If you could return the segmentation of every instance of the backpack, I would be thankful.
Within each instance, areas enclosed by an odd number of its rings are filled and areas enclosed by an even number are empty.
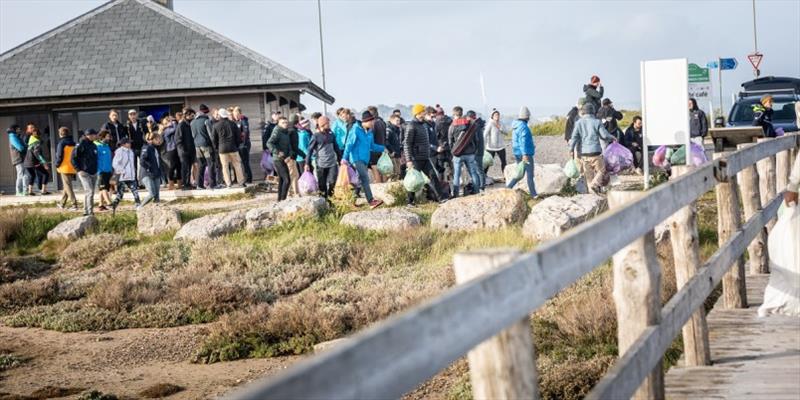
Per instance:
[[[469,126],[466,132],[459,137],[452,150],[452,154],[455,156],[460,156],[463,152],[466,147],[471,143],[475,134],[478,125],[473,122]]]
[[[75,146],[73,145],[68,145],[63,148],[64,155],[63,159],[61,163],[57,168],[57,172],[64,174],[76,174],[77,172],[72,162],[72,153]]]

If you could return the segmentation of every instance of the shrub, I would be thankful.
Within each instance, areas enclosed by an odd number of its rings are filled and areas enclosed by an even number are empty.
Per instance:
[[[126,276],[115,275],[107,278],[96,285],[90,293],[87,299],[88,305],[95,306],[115,312],[130,311],[135,307],[144,304],[153,304],[159,301],[164,295],[163,291],[155,284],[151,282],[143,280],[133,280]]]
[[[67,248],[63,251],[59,257],[59,264],[66,269],[85,269],[94,268],[102,259],[121,247],[126,244],[126,240],[122,236],[115,234],[102,233],[95,235],[90,235],[70,243]]]
[[[121,248],[112,252],[100,261],[98,266],[104,270],[113,271],[128,271],[141,274],[157,272],[168,273],[184,267],[189,259],[191,248],[184,242],[169,241],[161,242],[147,243]]]
[[[51,269],[52,265],[47,263],[35,256],[11,257],[4,257],[0,256],[0,284],[13,282],[18,280],[35,278],[41,276]]]
[[[23,222],[27,214],[26,209],[9,209],[0,211],[0,250],[3,250],[10,241],[13,236],[17,234],[23,225]]]
[[[39,305],[51,304],[60,300],[59,281],[54,278],[47,277],[33,280],[26,280],[18,281],[8,284],[0,285],[0,315],[7,314],[28,307]]]
[[[161,398],[169,396],[185,390],[183,387],[177,385],[166,383],[160,383],[151,386],[138,393],[139,395],[145,398]]]
[[[14,354],[4,350],[0,350],[0,372],[19,366],[25,362],[24,359]]]
[[[553,362],[545,358],[540,358],[538,363],[540,395],[542,399],[566,400],[583,399],[595,385],[605,374],[612,363],[616,360],[616,356],[599,356],[587,360],[577,359]]]
[[[70,214],[56,213],[48,213],[26,212],[22,221],[22,226],[15,230],[6,243],[11,243],[22,253],[28,253],[42,244],[46,239],[47,233],[60,223],[72,217]]]

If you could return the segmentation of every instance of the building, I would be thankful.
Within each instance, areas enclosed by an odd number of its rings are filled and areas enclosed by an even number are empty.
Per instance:
[[[254,154],[261,154],[260,128],[272,111],[295,112],[305,108],[300,102],[301,94],[311,95],[329,104],[335,99],[310,80],[278,63],[196,23],[172,11],[172,0],[113,0],[0,55],[0,128],[4,129],[0,141],[0,190],[13,193],[14,171],[10,164],[6,128],[15,123],[23,126],[32,121],[47,136],[48,152],[55,152],[57,127],[70,127],[73,133],[89,128],[98,129],[106,120],[110,109],[121,110],[120,119],[125,120],[127,110],[133,109],[158,118],[168,112],[172,113],[187,105],[195,109],[202,103],[212,108],[239,105],[250,121]],[[250,156],[255,175],[260,157]]]

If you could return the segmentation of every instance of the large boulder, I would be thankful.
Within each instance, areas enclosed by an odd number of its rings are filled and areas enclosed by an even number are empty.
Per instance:
[[[235,211],[214,214],[192,220],[182,226],[175,236],[174,239],[195,240],[211,239],[241,230],[245,225],[245,210],[237,210]]]
[[[607,209],[607,203],[605,198],[592,194],[586,194],[569,197],[555,196],[549,197],[534,206],[531,211],[523,226],[523,234],[537,240],[548,240],[558,237],[569,229],[592,218]]]
[[[340,224],[354,226],[363,229],[381,231],[398,231],[412,228],[421,225],[421,219],[418,215],[404,209],[394,208],[382,208],[382,209],[354,212],[349,213],[343,216]]]
[[[179,210],[164,205],[156,204],[151,204],[140,208],[137,212],[137,229],[139,233],[146,235],[154,235],[166,232],[179,230],[181,226],[181,220]]]
[[[323,197],[298,197],[285,200],[262,207],[249,210],[246,214],[246,226],[248,230],[253,231],[270,227],[281,222],[303,217],[314,218],[318,217],[328,209],[328,203]]]
[[[486,192],[481,194],[453,199],[439,206],[432,215],[431,226],[446,230],[465,231],[483,229],[497,229],[520,224],[524,221],[527,210],[527,205],[522,195],[516,191],[508,189],[499,189]]]
[[[65,239],[66,240],[75,240],[84,236],[89,230],[97,225],[98,221],[94,215],[89,215],[70,219],[62,222],[48,232],[47,238],[51,240]]]
[[[561,166],[557,164],[534,164],[534,182],[536,186],[537,195],[552,195],[561,193],[569,181],[569,178],[565,175]],[[513,163],[506,166],[504,173],[506,182],[510,182],[512,177],[516,173],[517,163]],[[514,188],[522,188],[527,189],[526,179],[521,179]]]
[[[405,190],[403,187],[402,182],[398,181],[393,182],[369,184],[374,198],[381,200],[387,205],[396,205],[398,200],[402,203],[403,199],[397,199],[396,194],[400,193],[404,194]]]

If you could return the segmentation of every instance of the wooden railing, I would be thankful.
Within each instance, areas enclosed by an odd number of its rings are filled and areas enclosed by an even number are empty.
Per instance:
[[[661,358],[682,327],[693,339],[684,341],[689,365],[708,364],[708,335],[701,306],[721,280],[725,307],[746,307],[743,254],[776,215],[789,170],[790,153],[800,145],[797,134],[764,141],[731,153],[716,154],[714,160],[695,168],[676,168],[676,178],[647,192],[609,192],[610,211],[570,231],[557,240],[545,242],[534,251],[522,254],[508,250],[474,252],[455,255],[454,266],[459,284],[433,300],[373,326],[332,349],[298,363],[283,374],[256,382],[228,397],[234,399],[314,399],[399,398],[468,352],[475,398],[538,398],[534,352],[528,318],[534,310],[614,255],[614,296],[620,326],[619,349],[621,357],[587,397],[594,399],[641,398],[664,398]],[[711,189],[715,189],[719,211],[720,247],[706,263],[700,266],[697,242],[697,225],[692,203]],[[662,309],[659,298],[660,268],[655,258],[654,227],[670,218],[679,290]],[[748,198],[747,221],[741,224],[737,173],[743,181],[742,195]],[[769,190],[769,178],[773,188],[763,206],[753,203],[761,186]]]

